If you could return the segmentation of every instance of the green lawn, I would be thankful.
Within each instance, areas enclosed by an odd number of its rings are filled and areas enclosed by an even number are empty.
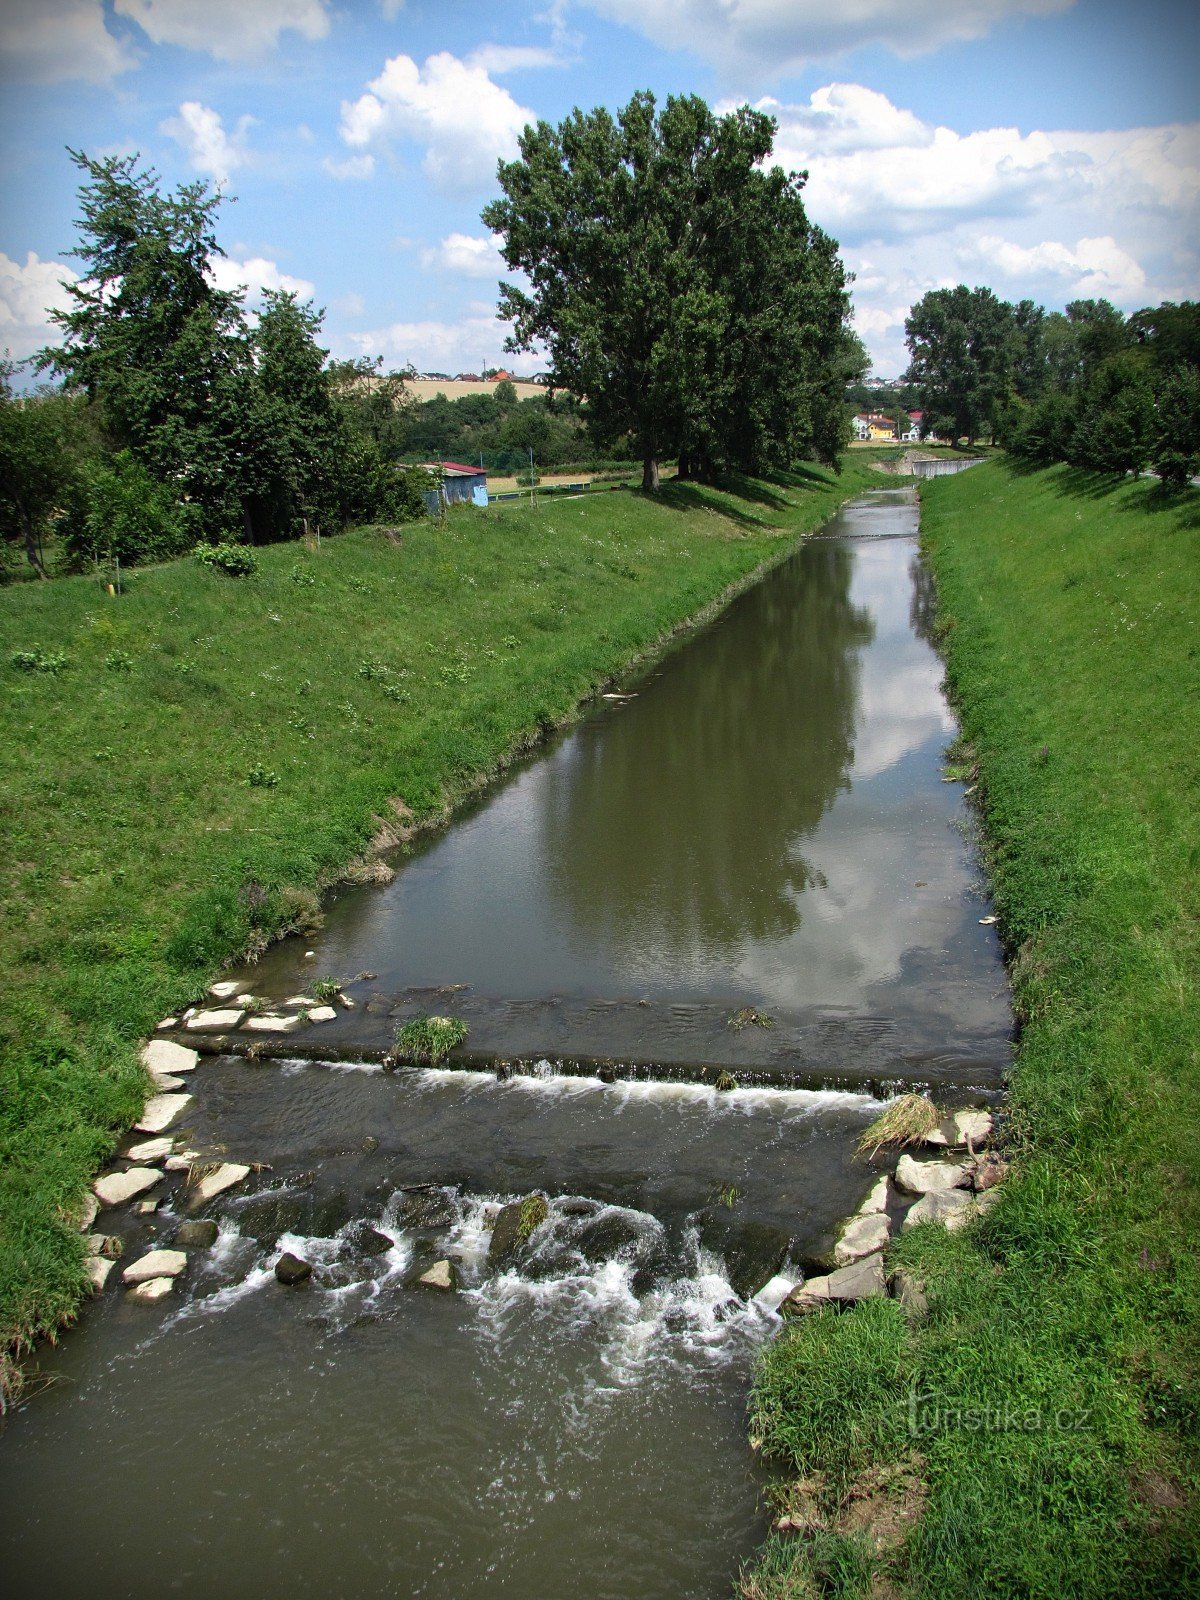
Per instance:
[[[623,668],[771,561],[864,485],[886,483],[857,455],[840,478],[813,470],[776,483],[743,482],[726,492],[669,484],[656,502],[625,489],[451,514],[448,525],[347,533],[310,552],[295,544],[261,550],[258,575],[233,580],[190,559],[128,575],[128,592],[112,598],[86,577],[0,589],[0,688],[6,733],[0,753],[4,831],[0,878],[0,1352],[50,1333],[77,1308],[82,1280],[80,1239],[62,1220],[140,1110],[146,1088],[136,1045],[164,1014],[197,995],[220,968],[311,911],[314,892],[340,878],[397,797],[422,821],[437,817]]]
[[[1200,1433],[1200,999],[1200,494],[1172,501],[1152,482],[1116,484],[1058,468],[1028,475],[1000,461],[923,488],[923,539],[937,580],[948,678],[960,710],[967,759],[976,761],[986,857],[1022,1025],[1007,1138],[1015,1169],[998,1205],[965,1236],[926,1227],[904,1236],[891,1254],[928,1281],[930,1316],[909,1326],[893,1301],[801,1321],[766,1354],[758,1374],[753,1428],[794,1477],[787,1505],[817,1507],[811,1536],[774,1537],[743,1589],[758,1600],[826,1594],[980,1597],[1173,1596],[1200,1593],[1197,1438]],[[864,1506],[912,1510],[915,1532],[882,1518],[883,1554],[863,1540]]]

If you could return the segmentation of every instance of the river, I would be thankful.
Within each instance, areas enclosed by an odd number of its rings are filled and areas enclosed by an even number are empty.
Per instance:
[[[764,1475],[745,1442],[745,1404],[755,1352],[780,1323],[755,1294],[779,1267],[795,1277],[822,1255],[875,1176],[853,1147],[886,1084],[928,1083],[947,1104],[994,1095],[1009,1060],[1011,1024],[1002,963],[968,842],[961,786],[942,782],[941,760],[954,729],[929,635],[931,593],[916,552],[916,500],[905,490],[864,495],[719,617],[415,849],[390,885],[340,894],[316,939],[281,943],[245,976],[257,995],[282,1000],[323,974],[344,978],[356,1003],[282,1062],[206,1057],[183,1122],[192,1147],[269,1167],[206,1209],[221,1229],[165,1302],[138,1306],[111,1284],[40,1367],[50,1383],[11,1418],[0,1446],[0,1568],[16,1596],[387,1596],[717,1600],[765,1532]],[[456,1067],[385,1073],[366,1059],[404,1017],[435,1009],[468,1020],[473,1062],[490,1054],[518,1063],[510,1077]],[[550,1197],[549,1214],[513,1259],[489,1265],[490,1225],[500,1204],[538,1189]],[[130,1255],[171,1238],[186,1198],[180,1190],[151,1216],[103,1213]],[[443,1255],[457,1261],[459,1293],[413,1288],[414,1273]],[[305,1256],[317,1270],[304,1287],[283,1289],[271,1270],[281,1247]],[[732,1093],[712,1087],[719,1066],[739,1079]]]

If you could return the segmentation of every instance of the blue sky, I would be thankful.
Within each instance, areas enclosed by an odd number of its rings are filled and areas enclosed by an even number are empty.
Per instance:
[[[1165,299],[1200,298],[1200,7],[1166,0],[678,0],[74,0],[5,0],[1,8],[0,345],[22,358],[47,339],[46,312],[70,263],[77,176],[64,147],[100,154],[139,151],[171,184],[203,176],[237,199],[222,212],[223,281],[297,288],[327,310],[326,339],[335,352],[453,372],[503,362],[532,371],[537,360],[505,357],[494,310],[501,265],[478,215],[526,119],[560,120],[576,105],[617,107],[642,88],[766,106],[780,119],[776,154],[785,166],[808,169],[808,213],[835,236],[855,276],[855,322],[883,376],[904,368],[903,315],[927,288],[964,281],[1059,308],[1074,297],[1103,295],[1127,311]]]

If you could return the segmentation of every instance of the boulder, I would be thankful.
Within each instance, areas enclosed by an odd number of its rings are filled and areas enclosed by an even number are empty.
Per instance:
[[[791,1245],[791,1236],[770,1224],[749,1220],[740,1220],[723,1208],[706,1212],[700,1220],[700,1241],[704,1247],[724,1256],[729,1282],[739,1297],[745,1299],[779,1271]]]
[[[451,1192],[438,1186],[415,1186],[402,1190],[403,1197],[396,1211],[396,1225],[403,1229],[414,1230],[431,1229],[436,1230],[452,1226],[458,1219],[458,1211]]]
[[[864,1216],[885,1213],[891,1197],[891,1185],[888,1176],[884,1175],[877,1181],[860,1206],[858,1214]]]
[[[973,1150],[987,1142],[993,1127],[993,1117],[988,1111],[977,1109],[965,1109],[956,1113],[953,1119],[955,1134],[955,1142],[960,1145],[966,1145]]]
[[[150,1134],[161,1134],[190,1102],[192,1095],[183,1093],[164,1093],[151,1096],[147,1101],[141,1116],[135,1125],[136,1130]]]
[[[988,1157],[977,1162],[973,1175],[973,1186],[977,1193],[994,1190],[1008,1175],[1008,1163],[995,1157]]]
[[[162,1180],[163,1172],[156,1168],[134,1166],[125,1171],[104,1174],[93,1183],[93,1191],[102,1210],[124,1204],[142,1194]]]
[[[775,1274],[753,1297],[755,1303],[771,1311],[778,1310],[797,1287],[795,1280],[783,1274]]]
[[[883,1295],[886,1291],[886,1280],[881,1251],[867,1256],[830,1274],[827,1280],[829,1300],[844,1304],[853,1304],[860,1300]]]
[[[100,1204],[94,1192],[87,1192],[72,1217],[68,1219],[82,1232],[89,1230],[100,1208]]]
[[[347,1242],[359,1253],[369,1256],[378,1256],[386,1253],[393,1248],[393,1242],[387,1235],[365,1222],[359,1222],[352,1227],[347,1235]]]
[[[187,1080],[181,1077],[166,1073],[156,1072],[151,1074],[156,1091],[162,1093],[181,1091],[185,1089]]]
[[[496,1218],[489,1246],[488,1262],[493,1268],[504,1265],[516,1255],[534,1230],[548,1215],[548,1203],[542,1195],[533,1194],[503,1206]],[[607,1259],[606,1254],[598,1257],[589,1255],[589,1259]]]
[[[174,1279],[164,1276],[135,1284],[126,1295],[128,1299],[144,1303],[153,1303],[172,1293]]]
[[[187,1019],[185,1026],[190,1031],[202,1030],[227,1031],[236,1028],[240,1023],[244,1015],[244,1008],[218,1008],[199,1010]]]
[[[969,1168],[965,1162],[918,1162],[907,1154],[900,1157],[895,1174],[895,1181],[899,1187],[909,1193],[920,1195],[945,1192],[960,1186],[968,1180]]]
[[[906,1315],[915,1320],[925,1316],[928,1310],[928,1304],[924,1283],[906,1268],[900,1267],[894,1272],[890,1281],[890,1289],[892,1296],[900,1305]]]
[[[123,1154],[123,1158],[136,1163],[146,1163],[158,1161],[170,1155],[174,1148],[174,1139],[165,1135],[140,1142],[127,1148]]]
[[[307,1011],[308,1020],[312,1023],[320,1023],[335,1019],[338,1014],[335,1007],[328,1005],[317,1005]]]
[[[101,1293],[114,1266],[113,1260],[96,1255],[90,1255],[85,1262],[85,1272],[95,1294]]]
[[[123,1254],[124,1243],[120,1236],[94,1233],[88,1235],[84,1242],[88,1255],[101,1256],[114,1261]]]
[[[150,1251],[124,1268],[122,1275],[123,1281],[130,1284],[144,1282],[160,1278],[175,1278],[186,1268],[187,1254],[183,1250],[161,1248]]]
[[[192,1188],[191,1209],[196,1209],[227,1190],[243,1182],[251,1170],[247,1164],[225,1162],[199,1180]]]
[[[458,1286],[458,1273],[455,1264],[446,1258],[436,1262],[416,1279],[417,1284],[428,1288],[454,1291]]]
[[[299,1028],[302,1020],[299,1014],[289,1015],[268,1014],[248,1017],[245,1024],[246,1028],[252,1031],[279,1034],[291,1033]]]
[[[905,1230],[927,1223],[942,1223],[952,1231],[969,1220],[974,1211],[972,1197],[963,1190],[952,1189],[926,1193],[910,1210],[904,1220],[903,1226]]]
[[[302,1009],[311,1009],[320,1003],[313,997],[302,995],[295,995],[286,999],[283,1003],[286,1007]]]
[[[780,1305],[780,1313],[785,1317],[800,1315],[822,1308],[830,1303],[828,1276],[809,1279],[797,1286]]]
[[[228,999],[238,994],[241,984],[236,980],[223,980],[210,985],[207,992],[212,997],[218,999]]]
[[[833,1254],[836,1265],[840,1267],[881,1250],[889,1240],[891,1230],[889,1219],[885,1214],[877,1213],[857,1216],[849,1222],[835,1246]]]
[[[215,1221],[208,1219],[194,1219],[181,1222],[175,1232],[173,1242],[176,1247],[199,1248],[210,1248],[217,1240],[219,1229]]]
[[[286,1286],[293,1286],[305,1281],[311,1277],[313,1269],[311,1264],[291,1252],[284,1252],[275,1264],[274,1271],[277,1281]]]
[[[157,1031],[173,1029],[178,1026],[179,1020],[178,1016],[169,1016],[163,1018],[157,1025]]]
[[[146,1199],[135,1202],[134,1208],[137,1213],[143,1215],[147,1215],[152,1214],[157,1211],[160,1203],[158,1199]]]
[[[168,1040],[155,1039],[148,1042],[143,1048],[141,1054],[142,1062],[151,1073],[185,1074],[195,1070],[199,1060],[199,1052]]]

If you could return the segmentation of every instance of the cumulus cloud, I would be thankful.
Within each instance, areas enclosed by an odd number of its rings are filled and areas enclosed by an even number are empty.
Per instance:
[[[24,360],[45,345],[59,342],[60,332],[49,320],[49,311],[66,309],[71,300],[62,283],[78,281],[78,275],[63,263],[52,260],[41,260],[35,252],[29,251],[23,264],[0,252],[0,350],[7,351],[13,360]]]
[[[232,136],[226,133],[220,113],[196,101],[187,101],[180,105],[178,115],[160,124],[160,129],[178,142],[184,151],[192,168],[211,177],[219,184],[227,182],[232,172],[245,164],[247,159],[246,136],[255,119],[247,115],[240,118]]]
[[[310,281],[282,272],[274,260],[261,256],[249,256],[243,259],[226,256],[217,256],[210,259],[209,266],[213,281],[219,289],[230,291],[246,287],[250,304],[261,302],[263,290],[292,291],[303,301],[312,297],[316,286]]]
[[[489,74],[502,75],[512,71],[551,67],[563,65],[563,58],[556,50],[542,47],[512,46],[484,44],[472,52],[466,61],[469,67],[478,68]]]
[[[343,160],[327,157],[322,160],[322,168],[332,176],[341,180],[364,180],[373,175],[375,168],[375,157],[368,153],[348,157]]]
[[[325,37],[329,30],[330,16],[326,0],[190,0],[114,0],[115,12],[135,22],[155,44],[175,45],[208,53],[218,59],[233,62],[262,58],[278,45],[281,33],[290,29],[311,42]]]
[[[487,187],[493,181],[497,160],[515,155],[518,135],[527,123],[536,120],[533,112],[519,105],[505,89],[495,83],[483,67],[443,51],[428,58],[422,67],[405,54],[392,57],[358,100],[343,102],[340,135],[350,148],[368,154],[370,147],[386,147],[395,139],[424,146],[423,170],[438,187],[449,192],[471,192]]]
[[[6,0],[0,11],[0,70],[5,78],[40,84],[76,79],[103,84],[136,65],[137,57],[127,43],[115,38],[106,30],[101,0]]]
[[[786,76],[812,63],[867,46],[881,46],[902,57],[912,57],[948,44],[980,38],[1011,16],[1052,14],[1069,8],[1075,0],[923,0],[856,0],[851,4],[831,4],[829,0],[583,0],[594,12],[626,25],[666,48],[688,50],[722,70],[769,81]]]
[[[958,259],[965,267],[988,267],[993,275],[1025,286],[1026,291],[1047,284],[1058,287],[1067,298],[1105,298],[1126,302],[1141,295],[1146,287],[1146,273],[1136,259],[1110,236],[1079,239],[1073,248],[1049,239],[1026,247],[999,236],[986,234],[958,249]]]
[[[394,323],[350,336],[348,341],[355,354],[371,357],[382,354],[389,363],[400,366],[411,363],[418,371],[434,370],[452,373],[500,364],[520,373],[533,373],[541,368],[545,358],[536,354],[513,357],[504,352],[503,344],[508,328],[482,309],[453,322],[433,320]]]
[[[435,268],[466,277],[498,280],[505,270],[499,251],[499,235],[476,236],[455,232],[442,239],[437,247],[422,252],[422,264],[427,268]]]

